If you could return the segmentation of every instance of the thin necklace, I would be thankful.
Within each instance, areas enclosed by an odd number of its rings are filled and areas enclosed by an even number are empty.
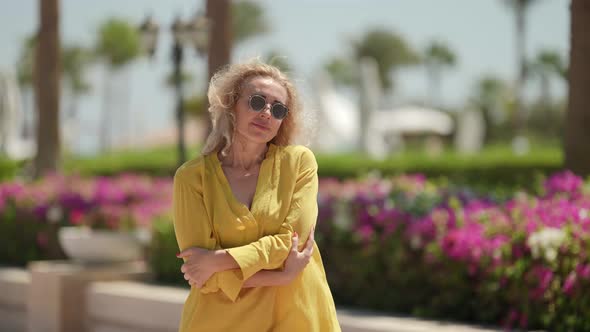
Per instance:
[[[243,178],[249,177],[253,175],[255,170],[259,169],[262,162],[265,158],[268,148],[267,149],[259,158],[258,158],[250,169],[245,168],[240,166],[241,167],[236,168],[226,165],[225,167],[226,171],[231,171],[229,172],[236,174],[236,173],[241,177],[245,177]],[[223,162],[222,165],[223,167]],[[242,163],[237,163],[240,164]]]

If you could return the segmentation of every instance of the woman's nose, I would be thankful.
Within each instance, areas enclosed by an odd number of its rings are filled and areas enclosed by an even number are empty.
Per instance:
[[[269,104],[267,103],[264,108],[260,111],[261,116],[263,116],[269,118],[271,115],[271,104]]]

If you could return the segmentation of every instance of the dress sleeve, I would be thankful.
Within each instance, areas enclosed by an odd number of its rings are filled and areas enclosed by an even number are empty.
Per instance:
[[[177,172],[174,178],[173,193],[173,221],[175,233],[178,245],[181,251],[191,247],[197,247],[211,250],[220,249],[212,230],[211,223],[205,208],[202,194],[190,182]],[[221,291],[234,303],[243,285],[243,281],[239,270],[228,270],[213,274],[209,280],[198,290],[202,293],[209,293]],[[185,263],[188,259],[184,258]]]
[[[314,154],[306,147],[299,160],[298,170],[293,175],[297,177],[288,213],[277,234],[262,237],[258,241],[242,246],[225,250],[237,261],[244,281],[262,269],[271,270],[281,268],[290,251],[293,233],[297,232],[301,240],[299,245],[303,247],[310,233],[312,226],[316,223],[318,211],[317,201],[318,185],[317,164]]]

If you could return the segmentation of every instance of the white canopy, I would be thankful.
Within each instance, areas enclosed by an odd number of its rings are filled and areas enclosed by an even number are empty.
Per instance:
[[[402,134],[413,133],[433,133],[441,135],[448,135],[452,133],[454,127],[453,118],[446,113],[438,110],[414,106],[408,106],[387,111],[383,110],[374,112],[371,117],[370,129],[377,130],[381,132],[390,132]]]

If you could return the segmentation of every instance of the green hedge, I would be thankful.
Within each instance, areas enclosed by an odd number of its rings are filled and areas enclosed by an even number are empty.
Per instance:
[[[386,159],[381,161],[369,159],[360,155],[317,155],[320,177],[334,177],[342,179],[360,177],[375,171],[384,176],[405,173],[420,173],[437,182],[449,182],[455,185],[469,185],[472,189],[479,190],[490,188],[512,190],[516,187],[533,190],[538,183],[538,179],[543,175],[547,175],[561,169],[563,157],[561,151],[557,149],[539,149],[524,156],[517,156],[503,148],[490,148],[482,153],[471,156],[448,152],[438,156],[429,156],[422,154],[407,153],[399,157]]]
[[[83,175],[93,175],[112,176],[117,174],[130,172],[156,176],[172,176],[176,168],[176,152],[175,147],[163,147],[146,150],[122,150],[101,155],[97,157],[82,158],[70,157],[65,158],[64,165],[64,169],[69,173],[79,173]],[[196,149],[190,149],[188,154],[189,158],[197,154]]]
[[[2,181],[10,179],[14,177],[17,173],[18,169],[24,165],[24,162],[20,162],[14,161],[8,159],[0,158],[0,181]]]
[[[179,285],[188,285],[180,270],[183,260],[175,257],[179,250],[174,231],[173,222],[160,220],[153,224],[152,237],[152,241],[149,255],[150,265],[154,273],[156,279],[159,283]]]
[[[483,152],[472,156],[459,154],[454,152],[445,152],[439,156],[429,156],[423,153],[405,153],[397,157],[380,160],[375,160],[359,154],[317,154],[320,177],[353,178],[361,177],[375,171],[383,175],[391,175],[403,173],[421,173],[437,181],[450,182],[456,185],[468,185],[476,190],[485,190],[491,187],[509,190],[519,187],[533,190],[539,176],[549,174],[561,169],[563,157],[560,149],[555,146],[534,148],[527,156],[514,156],[507,145],[487,147]],[[113,175],[124,172],[131,172],[159,176],[171,176],[176,168],[176,151],[173,147],[142,151],[131,150],[113,153],[96,158],[77,159],[67,158],[64,166],[68,172],[75,172],[87,175]],[[188,158],[197,155],[199,148],[189,148]]]

